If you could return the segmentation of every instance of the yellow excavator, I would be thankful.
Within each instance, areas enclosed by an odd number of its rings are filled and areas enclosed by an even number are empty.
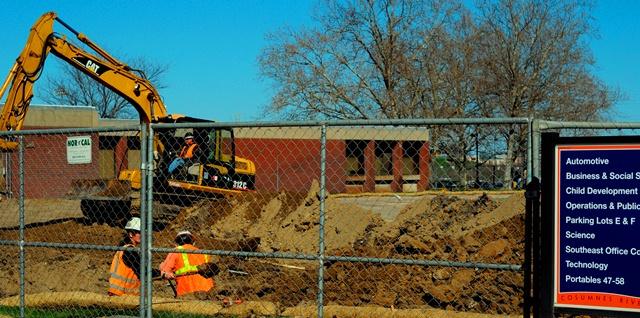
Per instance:
[[[181,115],[169,114],[156,88],[147,80],[142,72],[134,70],[109,54],[83,34],[76,31],[52,11],[41,16],[32,27],[26,44],[9,73],[0,90],[0,100],[8,92],[0,117],[0,131],[21,131],[32,97],[33,84],[40,76],[47,56],[51,53],[126,99],[137,110],[141,123],[201,123],[209,121]],[[174,207],[188,204],[203,196],[227,196],[255,190],[255,164],[250,160],[235,156],[234,134],[231,128],[208,128],[159,129],[154,137],[154,153],[157,154],[154,171],[154,215],[169,218],[180,209]],[[129,170],[121,170],[116,180],[78,180],[74,182],[76,192],[81,194],[81,208],[86,218],[92,221],[119,222],[131,215],[132,194],[141,187],[141,169]],[[170,162],[180,150],[182,138],[186,132],[193,134],[200,151],[177,173],[170,175],[166,172]],[[53,31],[56,20],[96,54],[90,53],[73,44],[64,36]],[[17,142],[8,138],[0,138],[0,151],[11,151],[17,148]]]

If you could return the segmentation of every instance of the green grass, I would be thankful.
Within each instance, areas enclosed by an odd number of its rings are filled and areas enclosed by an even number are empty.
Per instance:
[[[35,318],[39,317],[46,318],[65,318],[96,317],[120,315],[127,316],[138,316],[138,310],[124,310],[90,309],[79,308],[71,309],[60,309],[56,310],[46,309],[25,308],[25,317],[30,318]],[[20,317],[20,311],[18,307],[0,307],[0,315],[7,315],[11,317]]]

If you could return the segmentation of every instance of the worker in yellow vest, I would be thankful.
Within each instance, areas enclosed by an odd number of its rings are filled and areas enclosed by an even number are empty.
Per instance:
[[[212,278],[206,278],[198,274],[198,266],[209,262],[209,256],[205,254],[181,253],[169,253],[165,259],[160,265],[161,276],[167,279],[175,279],[176,283],[176,295],[181,296],[192,293],[203,293],[211,290],[215,284]],[[178,250],[197,250],[198,248],[194,246],[194,236],[188,231],[181,231],[176,235],[175,242]]]
[[[140,255],[138,251],[117,251],[114,256],[111,264],[110,271],[109,286],[108,293],[110,296],[131,295],[139,295],[140,281]],[[134,217],[125,224],[125,232],[123,240],[120,242],[120,246],[129,247],[137,247],[140,243],[141,239],[140,228],[140,218]],[[161,272],[155,268],[152,272],[152,277],[159,277]]]

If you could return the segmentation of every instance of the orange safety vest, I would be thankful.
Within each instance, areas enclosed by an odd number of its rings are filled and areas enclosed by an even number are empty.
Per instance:
[[[212,278],[205,278],[200,275],[186,275],[188,274],[197,272],[197,266],[208,262],[209,258],[207,254],[194,254],[180,253],[181,257],[176,258],[175,268],[177,296],[179,296],[190,293],[197,292],[204,292],[208,291],[214,287],[214,282]],[[197,248],[189,244],[184,244],[186,245],[176,247],[177,249],[196,250]]]
[[[123,255],[124,251],[117,251],[114,256],[112,262],[110,269],[109,288],[108,293],[119,296],[124,294],[139,295],[140,282],[134,271],[125,264],[123,260]],[[124,246],[127,247],[134,247],[130,243]]]
[[[193,154],[195,150],[198,145],[195,143],[192,144],[183,146],[179,155],[182,158],[189,159],[193,157]]]

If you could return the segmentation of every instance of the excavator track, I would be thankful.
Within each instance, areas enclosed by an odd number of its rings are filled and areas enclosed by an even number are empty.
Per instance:
[[[140,216],[141,205],[139,192],[132,190],[128,182],[115,180],[74,180],[73,185],[73,191],[66,197],[80,200],[81,209],[86,223],[108,224],[113,226],[122,227],[132,216]],[[162,228],[175,219],[183,209],[192,205],[201,199],[201,197],[173,191],[168,192],[155,192],[152,202],[153,219],[154,229]]]
[[[93,196],[81,199],[81,209],[87,223],[91,223],[108,224],[114,226],[121,226],[125,224],[127,220],[134,216],[140,216],[140,203],[138,199],[128,199],[99,196]],[[155,228],[160,228],[165,226],[177,217],[183,208],[182,206],[170,204],[165,204],[157,202],[152,202],[153,206],[153,221]]]
[[[130,199],[101,196],[90,196],[82,199],[80,204],[82,213],[86,220],[90,223],[96,222],[101,224],[104,223],[116,226],[120,226],[126,223],[131,217],[131,206],[132,202]]]

